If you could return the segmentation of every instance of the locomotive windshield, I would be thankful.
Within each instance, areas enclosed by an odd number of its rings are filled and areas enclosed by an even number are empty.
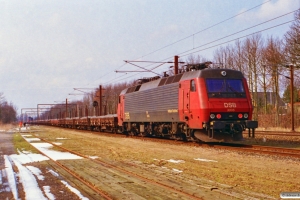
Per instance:
[[[209,98],[246,98],[246,96],[242,80],[240,79],[206,79],[206,84]]]

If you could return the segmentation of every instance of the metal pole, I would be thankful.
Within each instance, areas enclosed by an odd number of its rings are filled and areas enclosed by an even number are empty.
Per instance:
[[[291,98],[291,121],[292,119],[291,123],[292,129],[291,131],[293,132],[295,131],[294,128],[294,104],[293,100],[294,96],[293,91],[294,85],[293,87],[294,83],[294,72],[293,72],[294,70],[293,65],[290,65],[290,69],[291,83],[291,96],[290,94]]]
[[[85,111],[86,117],[88,117],[88,108],[86,104]]]
[[[68,109],[67,97],[66,99],[66,114],[65,118],[67,118],[68,114],[67,107]]]
[[[177,75],[178,73],[178,60],[179,56],[174,56],[174,74]]]
[[[77,106],[76,104],[76,110],[75,117],[76,117],[80,118],[79,117],[78,104]]]
[[[101,116],[101,108],[100,104],[101,100],[101,94],[100,96],[101,93],[100,92],[102,88],[101,84],[100,86],[99,84],[99,98],[98,111],[98,113],[99,111],[98,116]]]
[[[100,107],[99,110],[100,114],[99,112],[99,116],[102,116],[102,85],[100,85],[99,88],[99,100],[100,98],[99,107]]]

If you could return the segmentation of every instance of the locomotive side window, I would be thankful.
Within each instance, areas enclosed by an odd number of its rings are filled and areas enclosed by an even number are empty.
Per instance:
[[[196,91],[196,87],[195,82],[196,81],[192,80],[190,82],[190,90],[191,92],[195,92]]]
[[[206,84],[209,98],[246,98],[246,96],[242,80],[240,79],[206,79]]]

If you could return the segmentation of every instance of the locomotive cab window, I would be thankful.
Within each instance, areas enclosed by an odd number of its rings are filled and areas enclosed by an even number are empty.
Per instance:
[[[246,98],[246,94],[244,88],[244,87],[242,79],[206,79],[206,85],[208,93],[209,98]]]
[[[192,80],[190,82],[190,90],[191,92],[195,92],[196,91],[196,87],[195,82],[196,81]]]

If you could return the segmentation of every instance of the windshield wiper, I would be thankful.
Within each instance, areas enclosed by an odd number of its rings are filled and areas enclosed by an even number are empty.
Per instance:
[[[227,89],[228,87],[231,91],[240,96],[243,96],[243,94],[244,93],[240,92],[237,91],[233,88],[227,83]]]

